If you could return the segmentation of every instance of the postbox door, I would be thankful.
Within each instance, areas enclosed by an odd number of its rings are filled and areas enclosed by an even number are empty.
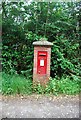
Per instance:
[[[46,74],[47,66],[47,51],[38,51],[38,58],[37,63],[38,61],[37,68],[37,73],[40,74]]]

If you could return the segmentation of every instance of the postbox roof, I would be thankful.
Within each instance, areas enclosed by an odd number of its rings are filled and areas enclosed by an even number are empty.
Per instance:
[[[47,46],[52,46],[54,44],[50,42],[45,40],[42,41],[42,40],[39,41],[37,41],[33,42],[33,45],[39,45],[44,46],[42,45]]]

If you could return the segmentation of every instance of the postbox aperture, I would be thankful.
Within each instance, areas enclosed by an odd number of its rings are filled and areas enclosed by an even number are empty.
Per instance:
[[[39,75],[43,74],[46,74],[47,66],[47,51],[38,51],[37,64],[37,74],[41,74]]]

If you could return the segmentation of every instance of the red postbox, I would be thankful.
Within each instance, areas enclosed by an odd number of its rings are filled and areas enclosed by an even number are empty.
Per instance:
[[[45,40],[41,40],[39,41],[33,42],[34,48],[34,59],[33,74],[33,82],[36,83],[40,82],[41,85],[42,83],[42,85],[47,83],[50,77],[50,63],[51,51],[51,47],[53,44],[52,43]]]
[[[47,68],[47,51],[38,51],[37,66],[37,74],[44,75],[48,72],[46,72]]]

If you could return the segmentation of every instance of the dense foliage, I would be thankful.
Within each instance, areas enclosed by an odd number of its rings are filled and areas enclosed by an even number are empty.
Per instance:
[[[2,26],[3,30],[2,35],[2,60],[3,58],[2,65],[3,74],[2,77],[2,86],[3,84],[2,93],[5,94],[10,94],[15,93],[22,94],[26,93],[29,94],[34,92],[39,93],[48,93],[59,94],[57,93],[72,94],[79,93],[80,89],[79,82],[80,84],[81,74],[81,67],[80,69],[81,61],[81,2],[66,2],[68,3],[63,2],[59,3],[60,2],[33,2],[29,4],[25,2],[2,2]],[[51,61],[51,77],[50,81],[46,88],[44,88],[39,83],[38,86],[32,86],[32,81],[31,81],[33,70],[33,59],[34,55],[33,51],[34,49],[32,43],[38,40],[42,37],[46,37],[48,41],[52,42],[53,44],[52,48]]]
[[[32,46],[33,41],[39,40],[42,37],[46,37],[49,41],[53,43],[52,51],[51,68],[51,76],[54,77],[59,74],[60,78],[63,74],[67,74],[69,75],[73,74],[77,75],[81,75],[80,65],[81,53],[80,54],[81,46],[80,42],[81,34],[81,21],[80,23],[81,17],[81,3],[79,2],[76,3],[72,2],[65,3],[49,2],[33,2],[29,4],[22,2],[2,2],[2,13],[3,11],[2,18],[2,25],[3,29],[2,36],[2,40],[3,46],[2,44],[3,49],[2,51],[3,63],[2,61],[3,71],[4,71],[11,74],[14,73],[22,74],[26,76],[27,77],[32,77],[33,61],[33,44]]]
[[[29,4],[25,2],[2,2],[2,30],[3,28],[2,35],[2,68],[3,72],[2,77],[2,93],[5,94],[10,94],[15,93],[22,94],[26,93],[29,94],[34,92],[39,93],[48,93],[59,94],[57,93],[72,94],[79,93],[80,89],[79,82],[80,84],[81,74],[81,67],[80,69],[81,61],[81,2],[50,2],[33,2]],[[49,41],[53,43],[52,49],[51,60],[51,78],[49,83],[46,88],[42,88],[44,87],[39,84],[38,86],[32,86],[32,81],[31,81],[33,70],[33,56],[34,58],[33,51],[34,49],[32,43],[38,40],[42,37],[46,37]],[[0,85],[1,87],[1,83],[0,81]],[[1,25],[1,20],[0,23]],[[0,76],[1,78],[1,73]]]

